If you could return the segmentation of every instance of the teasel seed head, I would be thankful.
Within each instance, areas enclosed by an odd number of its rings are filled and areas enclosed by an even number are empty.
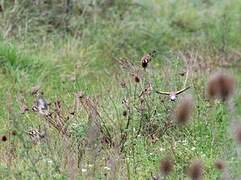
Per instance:
[[[166,158],[162,160],[161,159],[160,165],[160,169],[161,173],[165,176],[169,175],[173,169],[173,163],[171,159],[170,158]]]
[[[7,140],[7,136],[3,135],[5,136],[2,136],[1,140],[4,142],[8,141]]]
[[[180,102],[177,106],[175,111],[176,119],[176,120],[179,125],[183,125],[187,123],[192,113],[194,104],[193,101],[193,100],[192,96],[185,96]]]
[[[137,75],[135,75],[134,78],[135,82],[138,83],[140,82],[140,77]]]
[[[12,133],[13,136],[16,136],[17,134],[16,130],[13,130]]]
[[[237,143],[241,145],[241,124],[240,124],[236,126],[234,130],[234,137]]]
[[[3,8],[1,4],[0,5],[0,13],[3,12]]]
[[[194,160],[191,164],[188,170],[187,175],[193,180],[201,180],[203,177],[203,165],[201,161],[199,160]]]
[[[128,113],[127,112],[125,109],[123,112],[123,116],[126,117]]]
[[[220,171],[224,171],[225,167],[225,162],[223,160],[219,159],[215,161],[214,164],[215,168]]]
[[[225,101],[233,94],[235,87],[235,82],[234,78],[230,75],[222,72],[218,72],[218,73],[213,74],[210,78],[208,82],[207,93],[209,97],[214,98],[219,98]]]

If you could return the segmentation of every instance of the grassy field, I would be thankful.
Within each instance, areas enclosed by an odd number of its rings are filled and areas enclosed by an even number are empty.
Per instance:
[[[240,127],[241,103],[241,2],[237,0],[109,0],[63,1],[65,0],[38,1],[25,0],[16,1],[1,0],[0,5],[0,136],[0,179],[200,179],[191,176],[192,168],[189,168],[192,162],[197,162],[197,171],[202,171],[203,179],[239,179],[241,175],[241,149],[236,132],[236,127]],[[207,94],[208,82],[212,74],[221,71],[235,78],[234,94],[225,101],[218,99],[210,99]],[[192,112],[189,122],[183,126],[176,123],[177,110],[186,95],[192,96],[193,108],[187,108]],[[176,91],[188,86],[192,87],[177,96],[177,101],[170,101],[168,96],[157,94],[156,91]],[[46,115],[36,111],[36,104],[39,98],[38,93],[42,93],[43,98],[49,103]],[[146,69],[142,67],[141,58],[154,50],[157,51]],[[27,133],[33,129],[38,129],[42,135],[34,139]],[[220,170],[214,167],[217,160],[225,161],[225,168]],[[165,167],[173,169],[168,176],[164,176]],[[164,158],[172,164],[165,163]]]

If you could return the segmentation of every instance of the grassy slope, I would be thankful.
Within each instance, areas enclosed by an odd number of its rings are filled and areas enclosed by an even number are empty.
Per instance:
[[[0,59],[2,64],[0,71],[1,87],[0,123],[0,133],[5,134],[13,126],[14,118],[18,121],[19,131],[23,131],[31,127],[35,127],[41,123],[38,117],[33,115],[26,116],[20,115],[16,97],[23,92],[28,95],[32,86],[39,84],[44,90],[46,98],[51,101],[59,97],[65,102],[67,108],[73,99],[73,93],[83,89],[88,95],[102,96],[99,101],[104,105],[110,116],[123,123],[124,119],[116,115],[122,113],[121,102],[123,95],[115,78],[115,73],[118,77],[120,71],[113,65],[115,58],[124,57],[129,58],[138,64],[140,56],[153,49],[158,49],[158,54],[153,63],[152,68],[156,70],[150,73],[155,87],[163,89],[178,88],[182,86],[182,77],[176,76],[184,68],[182,62],[176,58],[176,52],[191,50],[197,52],[203,57],[204,61],[209,59],[216,60],[221,53],[232,55],[233,51],[240,51],[241,4],[238,0],[214,1],[207,4],[200,1],[178,1],[174,4],[170,1],[158,0],[150,2],[146,1],[140,1],[143,6],[129,9],[123,12],[120,19],[120,11],[114,8],[109,10],[105,17],[95,17],[82,30],[82,37],[76,38],[67,35],[63,38],[56,32],[41,38],[41,34],[26,34],[16,40],[1,40],[0,45]],[[191,92],[195,95],[196,107],[192,123],[186,128],[180,130],[176,128],[168,130],[155,144],[151,144],[144,136],[133,139],[131,135],[126,147],[125,160],[120,163],[122,168],[119,179],[125,179],[128,174],[133,178],[146,179],[150,178],[151,174],[158,172],[160,159],[175,149],[171,154],[175,159],[176,168],[170,179],[183,179],[185,170],[191,159],[200,158],[205,162],[205,179],[216,179],[219,174],[213,167],[213,161],[218,157],[224,158],[228,163],[236,178],[240,167],[240,160],[237,156],[235,146],[228,132],[229,118],[227,111],[223,105],[218,102],[210,106],[208,102],[204,101],[204,93],[206,80],[208,76],[207,72],[196,73],[188,82],[193,86]],[[20,139],[12,139],[17,145],[16,159],[7,166],[5,154],[1,159],[0,174],[9,178],[14,177],[22,177],[29,178],[37,174],[30,160],[37,156],[44,158],[38,164],[38,171],[42,174],[42,178],[53,177],[59,178],[70,171],[63,165],[62,159],[58,154],[64,154],[64,148],[56,131],[52,129],[51,134],[53,151],[43,145],[27,150]],[[102,159],[108,157],[114,150],[104,150],[98,157],[96,177],[104,177],[104,167],[107,163]],[[158,96],[153,95],[155,108],[161,108],[159,118],[165,120],[166,116],[163,112]],[[240,82],[238,85],[235,99],[238,115],[240,104]],[[83,124],[85,117],[80,114],[73,124],[78,128]],[[6,154],[10,144],[1,142],[0,153]],[[234,73],[239,83],[241,71],[234,67],[228,70]],[[110,103],[108,96],[113,96],[118,113],[113,109],[114,105]],[[173,108],[173,104],[167,102],[167,108]],[[12,97],[14,107],[11,112],[11,102]],[[68,77],[75,77],[75,81],[70,81]],[[28,96],[27,101],[31,102],[32,98]],[[52,163],[45,162],[50,159]],[[214,66],[210,68],[218,68]]]

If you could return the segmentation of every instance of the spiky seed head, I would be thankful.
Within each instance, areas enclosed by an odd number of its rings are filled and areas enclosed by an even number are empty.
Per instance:
[[[235,82],[234,78],[230,75],[222,72],[218,72],[218,73],[213,74],[210,78],[208,82],[207,92],[209,97],[214,98],[219,98],[223,100],[224,101],[228,99],[233,93],[235,88]]]
[[[192,96],[185,96],[180,102],[177,106],[175,112],[176,120],[179,125],[182,125],[187,123],[190,117],[193,110],[193,107],[194,105]]]
[[[17,134],[16,130],[13,130],[12,133],[13,136],[16,136]]]
[[[134,81],[137,83],[141,82],[140,81],[140,77],[137,75],[134,76]]]
[[[125,109],[123,112],[123,116],[126,117],[127,115],[127,111]]]
[[[230,75],[227,75],[223,74],[219,80],[220,88],[220,96],[224,102],[226,100],[233,94],[235,87],[235,82],[234,78]]]
[[[8,141],[7,140],[7,135],[6,137],[5,135],[1,137],[1,140],[4,142]]]
[[[215,76],[211,76],[208,82],[207,92],[209,97],[213,98],[217,96],[219,92],[218,82],[216,78],[218,77]]]
[[[171,159],[170,158],[166,158],[162,160],[161,159],[160,165],[160,169],[161,173],[165,176],[169,175],[173,169],[173,163]]]
[[[193,180],[201,180],[203,177],[203,166],[202,161],[198,160],[194,160],[191,164],[188,170],[187,175]]]
[[[1,4],[0,5],[0,13],[3,12],[3,8]]]
[[[214,164],[215,168],[220,171],[224,171],[225,167],[225,162],[223,160],[219,159],[215,161]]]
[[[237,143],[241,145],[241,124],[239,124],[239,126],[238,124],[236,128],[235,126],[234,133],[234,137]]]

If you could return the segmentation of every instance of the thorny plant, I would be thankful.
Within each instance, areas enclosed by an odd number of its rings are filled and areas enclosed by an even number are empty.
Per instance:
[[[126,59],[122,59],[118,61],[124,73],[124,79],[119,82],[122,89],[123,99],[119,102],[115,102],[115,99],[110,98],[112,105],[115,106],[122,104],[123,113],[119,113],[116,108],[117,120],[125,119],[121,123],[112,118],[104,107],[100,108],[97,102],[82,92],[76,92],[73,105],[64,110],[63,106],[64,102],[59,98],[50,104],[39,86],[34,86],[30,94],[34,100],[31,105],[27,104],[26,95],[19,95],[17,98],[22,113],[26,116],[33,113],[39,116],[41,127],[27,129],[23,132],[12,132],[11,136],[18,136],[21,141],[23,146],[27,149],[26,154],[32,164],[33,171],[41,178],[38,168],[35,166],[36,162],[40,161],[42,157],[31,157],[28,155],[31,148],[25,139],[27,134],[31,142],[36,145],[41,144],[47,144],[50,153],[54,154],[51,142],[51,135],[50,130],[55,129],[63,140],[63,145],[68,148],[63,153],[66,158],[65,163],[69,170],[69,175],[74,178],[82,172],[85,161],[94,166],[87,176],[95,177],[97,165],[98,155],[105,149],[111,148],[113,152],[108,155],[106,161],[107,167],[112,170],[108,177],[115,177],[118,173],[123,163],[124,156],[131,156],[135,161],[135,153],[134,155],[135,144],[132,140],[140,136],[145,137],[150,143],[154,143],[164,135],[169,133],[170,129],[178,128],[177,124],[185,124],[189,120],[193,109],[193,100],[190,96],[186,96],[175,102],[170,101],[166,103],[162,96],[158,96],[155,92],[159,87],[155,85],[147,69],[154,55],[153,53],[145,55],[141,60],[141,64],[137,65]],[[211,77],[208,84],[207,90],[208,96],[218,98],[224,101],[229,100],[234,90],[234,81],[232,77],[223,73],[219,73]],[[78,119],[78,115],[80,109],[84,110],[88,116],[88,120],[85,127],[87,132],[75,141],[70,127],[74,120]],[[169,157],[160,161],[160,171],[151,178],[156,179],[168,176],[175,167],[173,158]],[[203,163],[198,160],[192,162],[186,174],[192,179],[202,179],[204,170]],[[229,174],[221,159],[214,164],[216,168],[224,172],[226,178]],[[183,85],[183,89],[175,93],[163,93],[170,95],[180,95],[190,87],[186,87],[188,79],[188,69]],[[234,129],[234,136],[238,143],[240,143],[240,128]],[[14,117],[14,122],[11,126],[15,129],[21,129]],[[9,140],[10,136],[2,136],[1,140],[5,142]],[[231,113],[234,113],[232,103],[228,102],[228,106],[232,109]],[[61,172],[60,165],[56,162],[56,169]],[[9,105],[9,114],[14,114],[11,109],[11,105]],[[147,64],[143,65],[143,58]],[[129,153],[127,149],[133,149]],[[14,144],[12,144],[13,151],[14,151]],[[84,155],[89,156],[84,159]],[[51,161],[56,161],[53,157]],[[145,60],[148,56],[148,61]],[[109,121],[113,123],[106,123]],[[164,94],[158,91],[160,94]]]

